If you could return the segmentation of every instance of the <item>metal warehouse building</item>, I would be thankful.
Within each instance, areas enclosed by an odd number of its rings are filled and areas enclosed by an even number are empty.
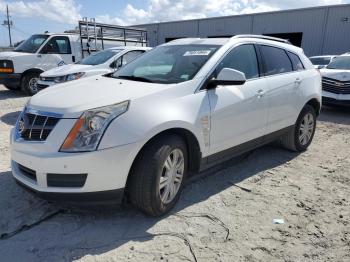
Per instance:
[[[350,4],[338,5],[299,9],[271,12],[243,15],[219,17],[200,19],[179,21],[137,25],[148,30],[148,41],[150,46],[155,46],[178,38],[189,37],[228,37],[239,34],[261,34],[289,39],[294,44],[302,47],[308,56],[327,54],[339,54],[350,51]]]

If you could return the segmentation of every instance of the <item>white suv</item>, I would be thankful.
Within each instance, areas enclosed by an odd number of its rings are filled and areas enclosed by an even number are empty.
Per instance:
[[[321,77],[301,49],[279,39],[249,35],[242,35],[227,39],[180,39],[160,46],[139,57],[109,77],[98,76],[56,85],[40,92],[31,98],[21,114],[11,135],[12,173],[19,184],[47,198],[65,198],[68,202],[80,198],[96,200],[112,198],[120,201],[124,196],[135,206],[150,215],[161,215],[173,207],[179,197],[187,176],[269,142],[279,140],[286,148],[296,151],[305,151],[312,141],[321,104]]]

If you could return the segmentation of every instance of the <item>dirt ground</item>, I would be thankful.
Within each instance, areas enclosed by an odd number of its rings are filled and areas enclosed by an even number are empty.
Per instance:
[[[350,261],[350,109],[324,108],[320,117],[314,141],[307,152],[300,154],[292,153],[274,146],[267,146],[254,151],[238,161],[234,160],[208,171],[200,178],[188,184],[174,210],[163,218],[149,218],[130,207],[63,207],[41,200],[19,188],[11,177],[9,147],[9,132],[28,97],[24,97],[21,93],[0,88],[0,261],[7,261],[159,261]],[[284,224],[273,224],[275,218],[284,219]]]

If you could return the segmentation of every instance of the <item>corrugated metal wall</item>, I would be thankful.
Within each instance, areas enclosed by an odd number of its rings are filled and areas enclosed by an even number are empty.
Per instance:
[[[150,46],[155,46],[165,42],[167,38],[196,37],[230,36],[240,34],[268,34],[291,33],[303,32],[302,47],[307,55],[335,54],[339,54],[350,51],[350,5],[342,5],[340,6],[318,7],[295,10],[236,16],[211,18],[205,19],[161,23],[142,25],[137,25],[148,29],[148,37]]]

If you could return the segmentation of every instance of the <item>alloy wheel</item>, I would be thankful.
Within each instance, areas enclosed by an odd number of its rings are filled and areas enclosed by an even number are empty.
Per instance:
[[[179,149],[174,149],[169,155],[166,159],[163,165],[162,172],[159,182],[159,192],[161,200],[164,204],[168,204],[174,199],[178,192],[183,178],[185,166],[183,152]]]
[[[314,130],[315,122],[313,114],[309,113],[307,113],[303,118],[300,125],[299,132],[299,141],[302,146],[307,145],[312,137]]]

